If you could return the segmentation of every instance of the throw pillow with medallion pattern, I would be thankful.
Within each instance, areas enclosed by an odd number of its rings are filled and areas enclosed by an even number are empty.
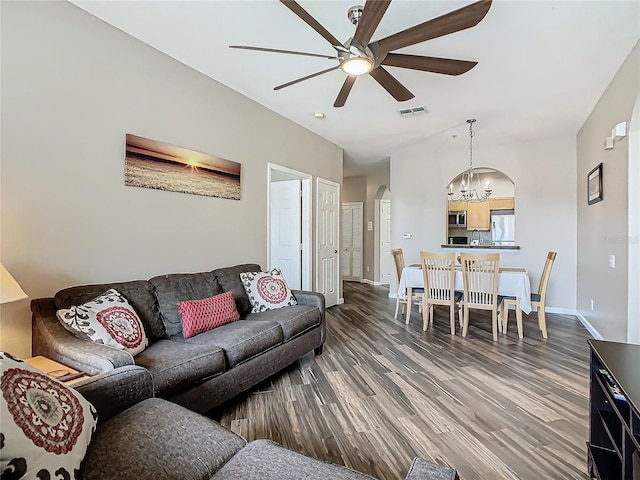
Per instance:
[[[66,328],[77,336],[98,343],[124,350],[135,356],[144,350],[148,344],[148,339],[145,333],[141,320],[126,299],[116,289],[110,289],[103,294],[84,304],[56,311],[59,320]]]
[[[287,306],[297,305],[297,301],[288,286],[279,268],[275,268],[268,272],[246,272],[239,274],[247,295],[252,306],[252,313],[254,313],[281,308]]]
[[[0,399],[0,474],[3,479],[78,479],[79,468],[96,427],[97,417],[95,408],[75,390],[48,376],[26,363],[5,352],[0,352],[0,384],[2,395]]]

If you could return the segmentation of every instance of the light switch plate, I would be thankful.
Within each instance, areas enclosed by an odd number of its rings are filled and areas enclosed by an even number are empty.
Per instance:
[[[408,232],[403,232],[402,234],[402,238],[405,239],[412,239],[412,233]]]
[[[615,255],[610,255],[609,258],[609,267],[613,269],[615,269]]]
[[[367,229],[368,231],[372,231],[373,229],[373,222],[371,221],[370,220],[367,224]]]

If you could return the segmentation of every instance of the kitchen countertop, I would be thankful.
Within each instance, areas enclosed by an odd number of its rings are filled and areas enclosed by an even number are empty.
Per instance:
[[[501,250],[519,250],[520,246],[487,245],[479,245],[457,244],[442,244],[441,247],[444,248],[455,249],[459,250],[468,249],[480,249]]]

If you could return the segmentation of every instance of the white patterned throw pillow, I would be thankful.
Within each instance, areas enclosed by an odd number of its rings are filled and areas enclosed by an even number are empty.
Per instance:
[[[240,274],[240,277],[252,307],[252,312],[255,313],[279,308],[287,306],[297,305],[297,300],[287,285],[280,269],[275,268],[268,272],[245,272]]]
[[[0,434],[0,472],[3,478],[20,479],[67,479],[78,478],[79,467],[84,457],[97,423],[97,415],[93,406],[73,389],[39,371],[25,362],[16,358],[5,352],[0,352],[0,384],[2,395],[0,399],[0,416],[2,423]]]
[[[96,343],[102,344],[125,350],[135,356],[146,348],[148,341],[141,320],[125,298],[116,289],[110,289],[105,293],[86,303],[57,311],[57,317],[66,328],[79,337],[90,340]]]

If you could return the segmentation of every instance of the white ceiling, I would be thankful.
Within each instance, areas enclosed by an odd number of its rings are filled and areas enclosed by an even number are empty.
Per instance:
[[[362,172],[387,159],[398,148],[428,141],[435,136],[457,134],[468,136],[467,118],[476,117],[475,134],[515,141],[527,141],[551,136],[576,134],[640,36],[640,1],[518,0],[494,1],[486,17],[475,27],[398,51],[404,53],[479,61],[477,67],[457,77],[390,67],[386,68],[414,94],[416,98],[399,104],[367,74],[357,80],[343,108],[332,106],[346,76],[340,69],[275,92],[272,87],[333,66],[335,60],[232,49],[228,45],[246,45],[335,55],[330,44],[278,1],[83,1],[73,0],[76,5],[172,57],[222,83],[345,149],[345,175]],[[458,0],[434,1],[393,0],[372,39],[376,40],[472,3]],[[355,32],[345,13],[357,0],[299,0],[300,4],[337,38],[346,41]],[[429,114],[402,119],[397,112],[400,108],[426,105]],[[313,112],[325,112],[325,119],[317,120]]]

